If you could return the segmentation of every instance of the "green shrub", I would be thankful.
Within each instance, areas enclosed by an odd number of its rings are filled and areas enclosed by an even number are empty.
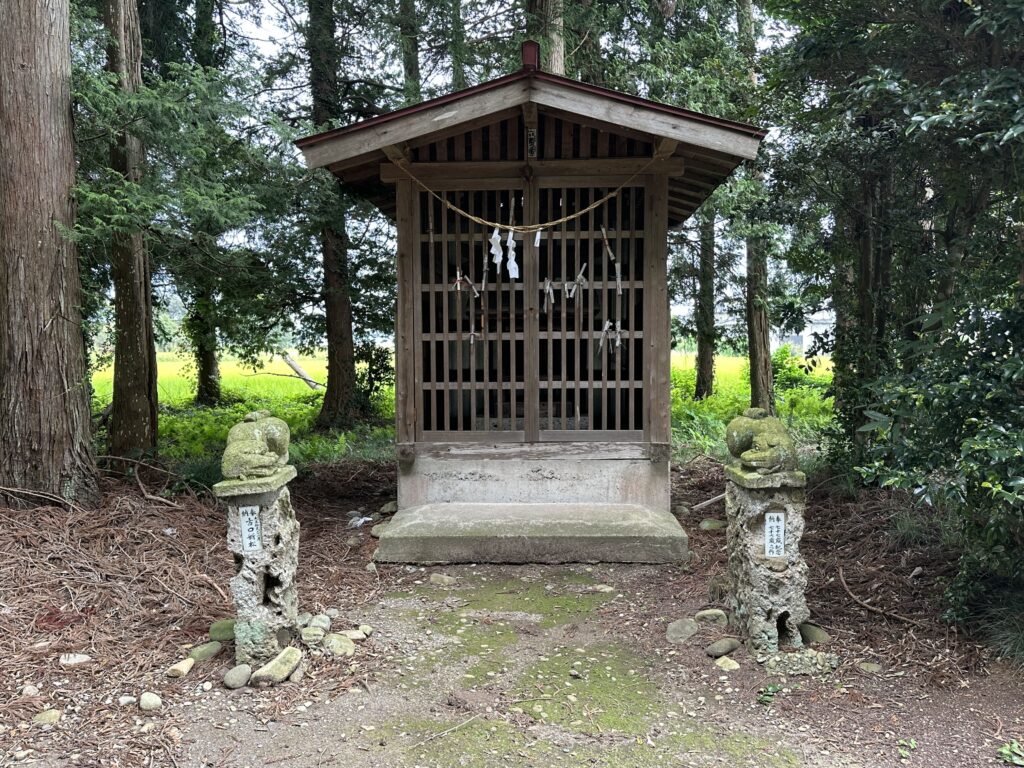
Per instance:
[[[858,469],[866,480],[907,490],[915,499],[955,513],[957,522],[948,534],[961,544],[960,570],[947,592],[951,605],[950,617],[963,620],[992,584],[1008,583],[1024,590],[1024,559],[1020,555],[1024,542],[1024,306],[1012,288],[985,307],[968,307],[909,349],[913,363],[906,372],[884,376],[871,387],[876,403],[864,411],[868,421],[859,431],[865,439],[866,462]]]

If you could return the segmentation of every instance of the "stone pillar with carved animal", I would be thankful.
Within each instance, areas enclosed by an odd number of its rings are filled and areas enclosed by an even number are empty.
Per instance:
[[[795,444],[782,423],[762,409],[750,408],[727,425],[727,444],[733,460],[726,470],[726,504],[728,557],[727,574],[731,620],[753,649],[763,653],[775,653],[781,646],[802,647],[799,625],[809,618],[805,597],[807,566],[798,549],[804,526],[806,475],[797,470]]]
[[[296,470],[288,462],[289,428],[285,422],[262,411],[247,415],[244,421],[231,428],[222,462],[223,480],[213,487],[214,494],[228,505],[228,547],[234,556],[236,573],[230,583],[236,609],[235,636],[236,661],[240,664],[260,665],[274,658],[291,640],[297,617],[297,597],[295,578],[298,557],[299,527],[291,504],[287,483],[296,476]]]

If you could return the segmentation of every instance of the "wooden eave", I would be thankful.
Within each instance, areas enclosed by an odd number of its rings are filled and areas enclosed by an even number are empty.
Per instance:
[[[305,137],[296,142],[310,167],[327,167],[354,193],[371,201],[391,219],[395,216],[394,185],[381,180],[380,169],[396,158],[396,152],[415,148],[505,119],[529,109],[613,133],[641,137],[654,145],[665,139],[673,149],[664,162],[653,165],[651,172],[668,174],[669,227],[679,226],[742,161],[755,157],[765,131],[756,127],[660,103],[532,69],[523,69],[516,73],[355,124]],[[486,178],[486,169],[480,167],[480,178]]]

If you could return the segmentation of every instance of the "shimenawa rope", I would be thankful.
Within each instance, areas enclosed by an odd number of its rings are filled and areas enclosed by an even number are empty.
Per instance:
[[[439,201],[446,207],[462,217],[488,228],[496,228],[500,230],[523,234],[530,234],[554,227],[581,217],[615,197],[635,179],[642,174],[660,158],[652,157],[648,162],[630,176],[617,188],[603,197],[584,208],[572,214],[545,223],[517,225],[494,222],[471,214],[455,205],[446,198],[440,195],[425,184],[409,169],[405,163],[396,163],[396,166],[424,191]]]

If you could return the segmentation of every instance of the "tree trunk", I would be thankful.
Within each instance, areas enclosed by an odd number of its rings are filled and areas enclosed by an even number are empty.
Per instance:
[[[356,381],[352,311],[349,281],[349,259],[347,234],[345,230],[344,203],[339,187],[335,187],[339,192],[334,213],[335,223],[324,227],[321,236],[328,365],[327,384],[322,408],[316,423],[321,428],[345,428],[351,426],[359,415],[355,395]],[[308,0],[309,18],[306,43],[310,62],[313,124],[321,129],[342,116],[337,77],[341,57],[335,37],[336,21],[331,0]]]
[[[61,235],[60,227],[73,227],[74,211],[71,193],[75,174],[70,85],[69,6],[67,0],[5,0],[4,22],[0,27],[0,198],[0,485],[48,494],[87,505],[99,500],[90,436],[89,387],[81,322],[82,293],[75,247]],[[21,500],[33,504],[47,503],[43,498],[26,496]]]
[[[768,272],[767,251],[760,237],[751,236],[746,239],[746,313],[751,393],[751,406],[765,409],[771,413],[775,413],[773,375],[771,366],[770,327],[767,309],[767,278]],[[756,51],[756,34],[752,0],[737,0],[737,21],[740,51],[747,58],[752,89],[757,89],[757,75],[754,62]],[[762,177],[760,171],[752,170],[750,175],[758,186],[762,186]]]
[[[222,398],[218,354],[218,345],[216,325],[211,321],[213,299],[210,295],[201,294],[193,299],[186,322],[186,328],[191,341],[196,365],[197,380],[195,404],[205,406],[213,406],[219,404]]]
[[[564,24],[564,0],[529,0],[527,7],[527,37],[537,40],[544,37],[542,68],[546,71],[560,75],[565,75]]]
[[[113,398],[110,427],[109,453],[119,456],[138,456],[155,450],[157,437],[157,379],[150,264],[142,231],[116,232],[111,243],[111,276],[114,289],[115,331]],[[107,0],[104,9],[104,22],[110,37],[107,54],[107,69],[118,76],[119,87],[126,93],[135,93],[141,85],[141,35],[136,0]],[[110,151],[112,169],[121,174],[127,183],[138,183],[145,153],[140,140],[126,131],[116,137]]]
[[[545,66],[546,71],[558,75],[565,75],[564,16],[563,0],[544,0],[546,33],[548,44]]]
[[[422,101],[419,55],[420,24],[416,9],[415,0],[399,0],[399,15],[398,19],[404,79],[403,88],[406,105],[411,105]]]
[[[771,413],[775,413],[773,377],[770,344],[770,330],[767,309],[767,260],[763,243],[756,237],[751,237],[747,239],[746,272],[746,311],[751,393],[751,406],[764,409]]]
[[[465,27],[462,12],[462,0],[450,0],[451,5],[450,24],[449,45],[452,62],[452,84],[453,90],[464,90],[468,85],[466,73],[466,50]]]
[[[586,14],[576,15],[580,25],[574,31],[575,35],[579,40],[578,51],[574,58],[574,68],[578,73],[581,81],[597,85],[604,85],[605,78],[604,71],[604,65],[605,61],[601,51],[600,39],[602,32],[600,27],[596,22],[600,17],[593,8],[593,0],[581,0],[581,5],[587,9]]]
[[[323,266],[325,282],[324,298],[326,310],[328,371],[326,388],[322,408],[317,420],[318,427],[327,428],[346,428],[351,426],[358,416],[355,397],[356,389],[355,365],[352,312],[348,281],[348,243],[344,223],[336,229],[328,227],[323,230],[322,237]]]
[[[698,287],[695,305],[697,348],[697,364],[695,394],[695,399],[703,399],[713,394],[714,380],[714,360],[716,345],[715,318],[715,216],[713,209],[703,212],[700,223],[700,247],[699,254]]]

